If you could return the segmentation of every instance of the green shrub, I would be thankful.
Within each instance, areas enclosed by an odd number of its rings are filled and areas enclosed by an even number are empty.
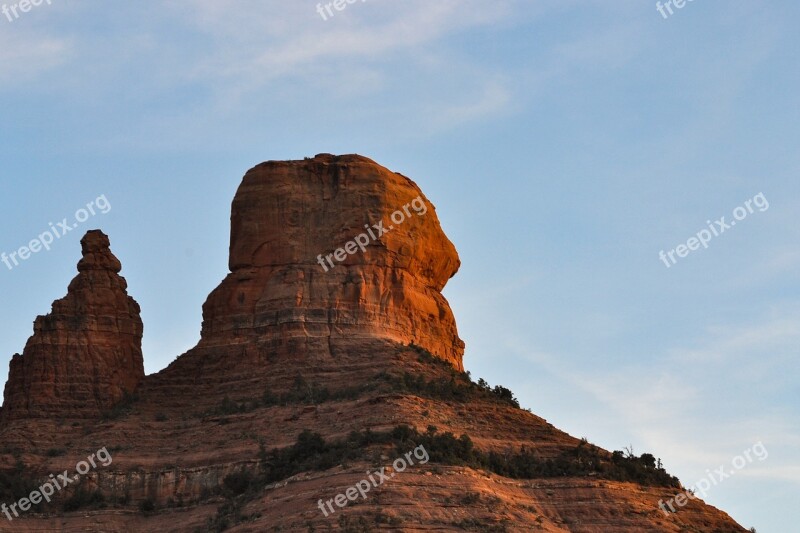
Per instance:
[[[267,407],[297,405],[316,405],[331,401],[356,399],[368,391],[373,390],[376,386],[372,383],[331,391],[327,388],[308,382],[301,376],[296,376],[291,389],[284,393],[276,394],[266,389],[260,398],[253,398],[236,401],[227,396],[222,400],[220,404],[198,415],[199,416],[222,416],[250,412],[256,409]]]
[[[356,518],[352,518],[346,515],[341,515],[339,518],[338,523],[343,533],[369,533],[374,531],[374,526],[362,516]]]
[[[481,498],[480,493],[469,492],[461,498],[461,505],[471,505],[479,502]]]
[[[110,409],[102,414],[102,418],[104,421],[115,420],[127,415],[132,411],[134,405],[138,400],[138,396],[135,394],[131,394],[126,392],[121,400]]]
[[[388,383],[393,390],[404,392],[411,392],[422,397],[450,401],[465,402],[476,399],[490,399],[519,408],[520,404],[510,389],[498,385],[493,388],[484,379],[479,379],[477,383],[472,382],[470,372],[459,373],[447,362],[434,356],[423,348],[412,344],[408,346],[417,352],[417,358],[420,363],[441,368],[449,376],[427,380],[424,375],[405,372],[401,375],[394,375],[383,372],[377,375],[376,379]]]
[[[140,502],[138,507],[140,512],[145,513],[153,513],[156,509],[156,505],[153,500],[148,498]]]
[[[76,489],[68,499],[63,503],[63,512],[72,512],[88,508],[101,508],[105,507],[105,496],[98,490],[90,491],[81,486]]]
[[[224,478],[223,483],[224,487],[234,495],[239,495],[245,493],[250,487],[254,480],[255,475],[246,470],[243,469],[238,472],[229,475]]]
[[[38,486],[37,482],[29,472],[26,466],[23,462],[18,460],[13,469],[6,471],[0,471],[0,500],[4,501],[6,500],[15,501],[27,496]]]
[[[523,479],[563,477],[579,477],[594,475],[607,479],[674,488],[680,486],[677,478],[669,476],[651,454],[644,454],[640,457],[616,452],[610,455],[585,441],[580,441],[575,448],[565,450],[555,458],[544,459],[531,450],[503,453],[476,450],[470,437],[465,434],[457,437],[450,432],[440,434],[434,426],[429,426],[426,433],[420,433],[414,428],[401,424],[388,432],[380,433],[371,431],[353,432],[345,439],[328,442],[320,434],[305,430],[298,435],[297,440],[292,446],[267,452],[262,442],[259,447],[261,469],[257,472],[241,471],[227,476],[223,482],[229,501],[218,509],[217,517],[209,520],[209,530],[220,531],[241,521],[240,510],[248,498],[252,499],[268,484],[283,480],[301,472],[326,470],[345,462],[369,457],[369,447],[377,445],[394,445],[399,456],[419,446],[423,446],[433,464],[465,466],[489,471],[506,477]],[[461,502],[466,505],[480,501],[480,494],[467,493]],[[344,524],[351,531],[359,531],[363,524],[361,519]],[[481,531],[504,531],[504,526],[492,526]],[[463,526],[478,527],[477,523]]]

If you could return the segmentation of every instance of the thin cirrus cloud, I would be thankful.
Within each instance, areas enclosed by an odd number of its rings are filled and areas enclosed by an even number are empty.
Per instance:
[[[12,33],[0,33],[0,82],[7,88],[30,82],[53,68],[58,67],[68,62],[74,48],[71,39],[50,37],[35,32],[24,30]]]
[[[446,45],[447,37],[475,27],[504,23],[510,15],[513,1],[502,1],[489,5],[478,1],[407,2],[400,4],[376,2],[356,3],[324,22],[314,10],[314,4],[281,5],[281,17],[276,20],[274,3],[240,3],[237,10],[225,9],[217,2],[195,0],[187,11],[182,3],[180,17],[191,26],[202,41],[215,41],[214,52],[192,57],[185,75],[192,81],[200,81],[213,87],[215,109],[222,113],[237,109],[241,103],[264,97],[270,91],[294,83],[324,87],[334,97],[349,98],[396,92],[399,73],[393,71],[394,62],[407,60],[428,80],[431,68],[446,69],[447,75],[426,89],[427,99],[437,102],[434,106],[409,100],[408,86],[388,112],[403,114],[397,118],[425,116],[425,133],[431,134],[502,112],[514,98],[504,76],[471,63],[470,58],[455,57]],[[419,121],[415,120],[413,129],[419,134]]]
[[[400,4],[376,1],[353,4],[326,22],[315,11],[316,3],[300,3],[241,1],[232,6],[228,3],[206,0],[179,2],[165,0],[159,3],[172,31],[164,33],[148,14],[159,7],[126,6],[114,17],[108,15],[103,29],[73,27],[92,6],[88,4],[43,13],[43,18],[16,21],[17,26],[0,34],[0,79],[9,80],[23,76],[27,79],[49,68],[66,64],[75,59],[70,50],[93,51],[91,44],[102,36],[106,56],[115,51],[128,54],[132,36],[149,36],[157,40],[141,51],[141,61],[156,70],[159,64],[170,63],[169,77],[203,82],[248,78],[250,90],[254,90],[283,77],[300,75],[331,64],[345,64],[351,60],[373,60],[378,70],[396,54],[413,53],[423,57],[434,52],[437,41],[461,31],[502,22],[510,17],[513,0],[503,0],[489,4],[475,0],[411,1]]]
[[[800,470],[790,464],[786,451],[795,448],[800,438],[790,413],[772,412],[761,404],[757,413],[728,413],[711,421],[709,415],[725,408],[726,400],[705,389],[706,383],[723,380],[732,391],[747,390],[731,373],[703,372],[688,377],[681,374],[680,365],[670,369],[668,365],[614,370],[604,374],[595,370],[585,371],[580,366],[562,362],[565,358],[531,351],[528,344],[516,347],[519,354],[574,391],[580,390],[597,399],[597,404],[584,405],[599,427],[610,428],[623,421],[614,433],[618,438],[621,431],[629,431],[637,452],[650,451],[665,459],[670,471],[688,486],[705,475],[707,469],[729,464],[733,457],[760,441],[771,453],[769,462],[747,468],[747,477],[753,479],[800,483]],[[602,443],[619,449],[620,442]],[[584,430],[593,431],[583,425]]]
[[[796,327],[800,317],[792,315],[790,311],[783,310],[777,317],[765,320],[758,324],[748,326],[709,328],[708,340],[696,347],[675,349],[670,354],[672,359],[678,364],[745,360],[753,358],[754,354],[759,354],[762,364],[791,353],[800,345],[800,330]]]
[[[490,4],[476,0],[411,1],[400,3],[373,1],[353,4],[326,22],[315,11],[316,3],[299,3],[242,1],[235,4],[206,0],[175,1],[163,0],[158,20],[150,16],[154,6],[126,5],[117,12],[98,11],[90,2],[40,13],[42,17],[17,21],[12,32],[0,34],[0,80],[8,92],[49,77],[53,79],[41,88],[82,103],[91,96],[91,107],[112,101],[136,86],[136,103],[143,105],[179,86],[195,96],[179,103],[172,113],[154,118],[145,110],[143,116],[166,123],[164,131],[187,131],[180,117],[192,116],[201,105],[204,117],[226,117],[239,114],[242,109],[273,109],[272,99],[283,94],[323,89],[334,99],[392,98],[395,104],[379,111],[409,125],[409,130],[428,136],[503,112],[515,98],[507,73],[493,71],[452,49],[450,39],[469,29],[509,23],[516,0],[503,0]],[[102,17],[102,25],[92,26],[82,20],[89,12]],[[446,76],[430,76],[431,72],[446,72]],[[162,31],[165,22],[171,31]]]
[[[427,45],[456,32],[499,22],[509,16],[511,1],[488,3],[474,1],[460,2],[452,1],[430,2],[416,1],[400,3],[369,2],[353,4],[326,22],[316,12],[313,3],[294,4],[287,8],[286,3],[268,2],[241,2],[236,9],[224,9],[219,2],[196,0],[189,3],[192,9],[181,8],[182,18],[187,11],[197,33],[214,38],[216,51],[210,57],[198,58],[199,73],[221,76],[240,76],[246,73],[261,83],[313,67],[320,62],[340,62],[352,59],[373,59],[377,62],[385,62],[390,54],[406,51]]]
[[[431,116],[437,116],[435,126],[444,129],[448,129],[470,121],[493,115],[504,110],[512,99],[508,89],[499,81],[490,81],[483,86],[477,96],[469,97],[467,101],[453,104],[446,104],[431,110]]]

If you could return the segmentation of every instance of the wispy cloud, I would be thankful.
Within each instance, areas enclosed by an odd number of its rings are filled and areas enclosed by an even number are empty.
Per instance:
[[[595,419],[612,426],[621,420],[642,448],[671,457],[684,472],[702,472],[707,468],[729,463],[734,456],[761,439],[770,451],[781,448],[792,449],[800,442],[800,413],[776,408],[765,391],[791,395],[797,386],[792,377],[797,375],[797,348],[800,344],[800,315],[789,309],[774,310],[754,324],[709,327],[705,337],[683,347],[667,349],[658,357],[642,357],[642,364],[602,369],[563,355],[544,353],[530,348],[535,344],[515,336],[507,336],[504,344],[507,348],[563,384],[564,389],[584,393],[597,400],[597,404],[586,405],[586,410]],[[748,472],[749,476],[800,482],[797,469],[787,468],[786,459],[776,452],[767,464]]]
[[[510,91],[499,82],[489,82],[482,88],[478,94],[467,99],[462,103],[446,103],[441,106],[431,110],[431,116],[436,117],[435,127],[448,129],[473,120],[495,115],[507,107],[511,99]]]
[[[503,0],[489,4],[484,2],[445,0],[437,2],[412,1],[401,3],[376,2],[357,5],[324,23],[314,10],[314,4],[242,1],[234,10],[215,1],[196,0],[179,3],[181,13],[187,13],[197,31],[215,39],[214,54],[199,59],[196,72],[203,76],[247,78],[252,89],[283,76],[300,74],[332,62],[342,64],[354,59],[375,61],[375,68],[380,68],[393,54],[411,51],[426,55],[425,46],[433,46],[436,41],[455,32],[497,22],[508,16],[511,2]]]
[[[73,50],[73,44],[71,39],[50,37],[25,30],[6,33],[0,33],[0,83],[18,85],[30,82],[40,75],[52,69],[68,62],[71,58]]]

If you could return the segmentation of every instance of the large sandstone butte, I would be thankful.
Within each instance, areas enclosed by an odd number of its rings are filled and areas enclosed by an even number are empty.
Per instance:
[[[133,393],[144,377],[143,359],[141,345],[143,328],[139,306],[127,293],[127,282],[119,275],[121,264],[111,251],[108,237],[100,231],[89,231],[81,242],[83,256],[78,265],[79,274],[71,282],[65,297],[53,303],[51,313],[37,318],[34,324],[34,333],[28,341],[22,355],[16,354],[11,361],[8,381],[5,388],[3,409],[0,413],[0,421],[38,417],[93,418],[111,408],[127,394]]]
[[[256,166],[247,173],[233,201],[229,275],[205,302],[201,348],[258,342],[267,350],[324,350],[329,342],[345,339],[355,344],[360,339],[385,339],[421,346],[462,370],[463,343],[458,337],[453,313],[440,291],[461,266],[456,250],[441,228],[434,208],[412,180],[384,168],[365,157],[321,155],[302,161],[273,161]],[[348,254],[345,261],[320,264],[318,257],[330,254],[364,232],[371,240],[365,251]],[[419,197],[422,203],[416,211],[408,205]],[[397,225],[389,218],[399,209],[402,216],[396,215]],[[382,222],[386,232],[372,228]]]
[[[333,373],[342,369],[344,354],[374,354],[386,341],[422,347],[462,371],[464,344],[458,336],[454,316],[441,291],[461,265],[456,250],[442,230],[434,207],[414,182],[361,156],[323,154],[301,161],[269,161],[248,170],[232,202],[229,273],[203,305],[203,321],[200,343],[144,385],[148,393],[169,401],[196,396],[215,398],[223,385],[241,390],[264,389],[264,376],[282,377],[274,387],[275,391],[290,386],[300,368],[326,368]],[[370,241],[364,250],[347,255],[345,261],[320,264],[319,259],[343,247],[365,231]]]
[[[652,458],[624,458],[568,435],[518,405],[508,390],[476,384],[462,370],[463,349],[450,308],[439,291],[460,266],[455,250],[441,230],[433,208],[413,182],[362,157],[321,155],[309,160],[263,163],[247,173],[233,203],[230,272],[205,303],[201,341],[167,368],[142,380],[131,397],[101,418],[97,414],[141,380],[140,357],[131,368],[125,353],[137,355],[141,331],[136,304],[128,298],[106,238],[97,232],[86,235],[81,271],[65,301],[56,302],[52,318],[37,320],[36,334],[22,357],[14,357],[0,429],[0,503],[16,501],[49,474],[72,469],[92,451],[105,447],[113,454],[113,464],[91,470],[79,483],[9,525],[0,515],[0,531],[100,531],[104,532],[197,531],[450,531],[623,533],[658,532],[746,532],[726,514],[694,498],[674,513],[661,513],[658,500],[669,501],[682,489]],[[431,462],[416,465],[330,516],[321,513],[318,502],[333,499],[424,440]],[[346,245],[367,224],[389,224],[391,214],[419,196],[425,207],[326,273],[316,259]]]

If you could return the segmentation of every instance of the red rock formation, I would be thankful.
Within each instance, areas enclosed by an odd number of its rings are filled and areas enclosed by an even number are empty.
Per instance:
[[[324,516],[317,504],[342,493],[396,456],[392,445],[364,446],[362,455],[321,471],[311,469],[273,483],[263,481],[240,496],[219,496],[227,476],[261,472],[265,450],[290,447],[304,430],[312,430],[332,442],[361,431],[388,432],[402,423],[418,430],[469,436],[476,449],[502,456],[524,449],[547,461],[586,452],[589,446],[534,415],[466,381],[467,376],[403,343],[416,343],[461,371],[463,350],[449,306],[439,291],[460,266],[457,254],[440,227],[433,209],[413,182],[362,157],[321,155],[305,161],[264,163],[248,172],[233,202],[230,273],[206,301],[201,343],[160,373],[146,377],[136,391],[139,398],[117,417],[101,424],[63,424],[47,419],[19,420],[37,414],[66,417],[95,414],[142,380],[138,307],[128,294],[105,236],[93,231],[84,240],[84,257],[66,298],[55,303],[51,315],[37,319],[35,333],[23,355],[14,357],[2,418],[13,417],[13,423],[0,425],[0,473],[16,473],[19,458],[9,450],[22,450],[27,468],[38,479],[73,467],[87,452],[106,445],[114,454],[113,465],[90,471],[80,488],[102,494],[108,507],[63,514],[61,503],[78,489],[64,489],[50,508],[42,506],[10,524],[14,531],[216,531],[228,526],[234,532],[356,530],[346,524],[394,531],[487,531],[617,533],[704,531],[745,533],[729,516],[695,499],[679,512],[666,516],[658,508],[658,500],[673,498],[678,488],[608,480],[599,472],[515,480],[464,465],[420,463],[369,494],[365,500]],[[378,221],[394,228],[326,270],[317,262]],[[418,201],[401,224],[390,221],[391,214],[419,197]],[[418,377],[429,385],[409,388],[407,376]],[[64,457],[43,453],[54,446],[65,447]],[[136,512],[154,505],[155,513]]]
[[[119,276],[121,264],[110,250],[108,237],[100,231],[89,231],[81,241],[83,256],[78,265],[79,274],[71,281],[66,297],[54,302],[50,314],[36,318],[33,336],[29,339],[22,355],[16,354],[11,362],[0,421],[28,418],[76,418],[95,417],[134,390],[144,377],[141,343],[143,329],[139,306],[127,293],[126,280]]]
[[[205,303],[202,339],[198,349],[207,352],[215,347],[259,343],[260,349],[298,354],[327,348],[330,343],[345,347],[378,339],[417,344],[462,370],[464,343],[458,338],[454,316],[441,291],[461,265],[456,250],[442,230],[433,206],[413,181],[362,156],[321,155],[302,161],[272,161],[256,166],[246,174],[233,202],[230,265],[231,272]],[[324,258],[360,235],[361,243],[368,241],[363,251],[354,244],[338,256],[346,255],[344,261]],[[373,226],[382,224],[386,234]]]

